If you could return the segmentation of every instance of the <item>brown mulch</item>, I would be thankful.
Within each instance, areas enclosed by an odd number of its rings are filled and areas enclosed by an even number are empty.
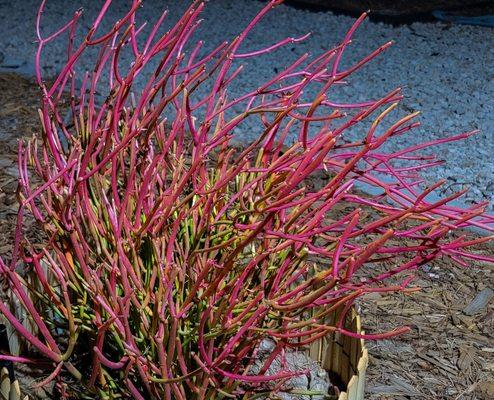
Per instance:
[[[494,302],[491,297],[494,286],[494,269],[490,266],[474,264],[464,269],[444,259],[430,264],[418,272],[415,285],[423,289],[411,295],[375,296],[363,302],[362,309],[364,327],[368,332],[404,325],[412,327],[410,332],[396,339],[367,343],[370,355],[367,384],[368,399],[382,400],[395,399],[457,399],[494,400]],[[490,304],[480,304],[472,301],[476,298],[491,299]],[[485,246],[483,250],[493,254],[494,248]]]
[[[374,332],[404,325],[413,327],[410,332],[396,339],[367,343],[370,353],[370,364],[367,374],[367,400],[433,399],[474,400],[494,400],[494,300],[475,309],[476,302],[471,307],[467,307],[478,295],[490,298],[489,288],[494,290],[494,268],[474,262],[470,268],[459,267],[444,258],[424,267],[418,272],[415,285],[421,287],[423,291],[411,295],[369,296],[361,303],[362,317],[366,331]],[[28,137],[38,130],[39,90],[33,82],[15,75],[0,73],[0,256],[8,256],[16,220],[17,204],[15,193],[17,182],[17,169],[16,162],[17,142],[20,137]],[[485,253],[494,253],[494,245],[484,245],[480,250]]]
[[[15,228],[18,205],[16,194],[18,174],[17,169],[17,159],[18,139],[23,138],[29,138],[39,129],[38,110],[40,102],[40,91],[34,82],[14,74],[0,74],[0,255],[8,258]],[[36,238],[38,232],[32,231],[29,236]]]
[[[10,261],[12,245],[17,218],[18,204],[16,192],[18,179],[17,160],[18,141],[22,138],[29,138],[39,130],[38,110],[40,103],[40,91],[34,82],[14,74],[0,74],[0,256],[6,261]],[[34,389],[33,385],[43,374],[41,370],[35,368],[31,365],[15,364],[16,378],[20,381],[20,385],[23,395],[28,394],[31,399],[46,399],[50,397],[45,390],[51,390],[52,385],[48,385],[44,388]],[[42,243],[44,236],[27,217],[23,228],[27,231],[27,236],[35,243]],[[0,298],[5,298],[3,289],[6,282],[0,281]]]

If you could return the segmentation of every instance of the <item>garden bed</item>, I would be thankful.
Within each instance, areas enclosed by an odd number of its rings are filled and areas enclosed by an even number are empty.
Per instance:
[[[415,283],[424,290],[410,296],[394,295],[381,298],[379,294],[369,302],[361,302],[364,329],[370,332],[402,325],[412,326],[411,332],[396,339],[368,343],[370,358],[367,383],[367,399],[406,399],[410,398],[459,399],[490,399],[494,397],[494,302],[484,305],[474,313],[465,308],[477,295],[487,288],[494,288],[494,270],[473,263],[469,269],[454,266],[447,260],[439,260],[422,268]],[[14,227],[17,208],[16,199],[16,151],[18,138],[31,136],[38,128],[37,108],[39,103],[39,90],[36,85],[21,77],[3,74],[0,79],[0,255],[8,257]],[[31,239],[42,244],[43,239],[35,229],[29,229]],[[480,252],[493,254],[493,245],[478,248]],[[23,378],[20,385],[26,385],[29,381]],[[388,318],[381,318],[385,312]]]

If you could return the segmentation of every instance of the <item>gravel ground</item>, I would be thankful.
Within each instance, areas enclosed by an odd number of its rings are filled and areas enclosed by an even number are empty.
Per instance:
[[[361,58],[378,46],[390,40],[395,40],[396,44],[384,55],[353,76],[348,86],[341,88],[333,99],[341,98],[359,100],[379,97],[397,86],[406,86],[401,113],[422,110],[421,125],[415,132],[389,144],[390,148],[394,149],[428,139],[438,138],[479,128],[480,133],[463,142],[444,145],[436,150],[447,163],[424,174],[428,181],[447,178],[447,192],[471,185],[471,190],[462,200],[462,204],[485,200],[494,201],[494,164],[491,159],[494,152],[494,51],[494,30],[490,28],[439,23],[416,23],[406,26],[394,27],[380,23],[366,22],[357,32],[346,62]],[[273,75],[275,68],[282,67],[305,51],[318,54],[338,43],[353,22],[353,18],[334,15],[330,12],[305,11],[282,5],[270,13],[252,33],[244,49],[255,49],[289,36],[298,36],[310,31],[314,34],[304,43],[283,48],[272,54],[249,61],[234,90],[233,96],[257,85]],[[0,14],[2,21],[0,32],[0,62],[5,67],[20,65],[25,72],[30,72],[35,48],[34,19],[39,0],[24,0],[20,1],[0,0]],[[205,50],[211,49],[221,41],[233,37],[260,8],[263,3],[253,0],[211,0],[204,11],[204,22],[197,34],[205,43]],[[102,1],[90,0],[49,0],[43,19],[44,28],[60,26],[80,5],[86,10],[81,24],[86,29],[97,13]],[[140,19],[154,21],[163,8],[169,7],[170,11],[169,23],[178,17],[189,2],[184,0],[146,0],[140,12]],[[47,48],[44,54],[46,73],[51,74],[60,68],[65,55],[65,42],[61,40]],[[121,0],[113,4],[105,20],[107,26],[121,16],[127,8],[128,0]],[[255,125],[239,131],[239,139],[249,141],[257,134]]]

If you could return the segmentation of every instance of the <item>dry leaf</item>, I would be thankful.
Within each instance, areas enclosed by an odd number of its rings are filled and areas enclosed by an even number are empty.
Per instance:
[[[461,346],[459,350],[460,355],[459,356],[457,363],[458,368],[462,371],[462,373],[468,376],[472,373],[472,368],[476,363],[476,352],[474,348],[470,346]]]

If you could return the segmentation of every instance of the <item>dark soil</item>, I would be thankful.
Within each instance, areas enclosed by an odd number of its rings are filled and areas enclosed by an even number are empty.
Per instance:
[[[407,24],[415,22],[433,22],[438,20],[431,13],[436,10],[446,11],[452,15],[471,16],[494,15],[494,2],[487,0],[452,0],[416,1],[400,0],[396,1],[384,0],[285,0],[285,4],[298,8],[316,12],[329,10],[335,13],[357,17],[362,13],[366,11],[370,11],[369,18],[376,22],[382,22],[394,25]]]

